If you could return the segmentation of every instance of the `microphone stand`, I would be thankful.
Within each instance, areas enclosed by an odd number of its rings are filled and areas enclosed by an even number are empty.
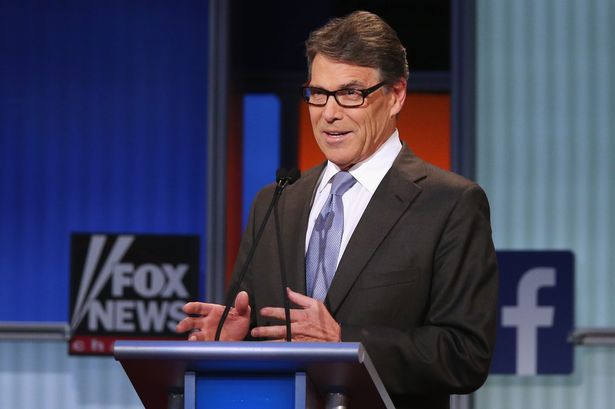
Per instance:
[[[277,205],[274,209],[274,217],[276,232],[276,238],[278,245],[278,254],[280,265],[280,269],[282,288],[282,294],[284,302],[285,317],[286,335],[286,341],[291,343],[291,332],[290,309],[290,301],[288,296],[287,287],[287,279],[284,258],[283,250],[281,244],[281,236],[278,209]]]
[[[266,225],[273,209],[277,208],[277,204],[282,193],[287,186],[295,182],[300,177],[298,169],[292,169],[288,172],[283,169],[279,169],[277,173],[277,184],[271,201],[251,247],[237,279],[235,283],[227,295],[225,304],[225,308],[218,324],[214,340],[219,341],[222,329],[225,322],[242,283],[244,279]],[[289,311],[286,311],[287,317],[286,317],[289,322]],[[289,302],[285,296],[285,307]],[[287,337],[291,333],[287,332]]]

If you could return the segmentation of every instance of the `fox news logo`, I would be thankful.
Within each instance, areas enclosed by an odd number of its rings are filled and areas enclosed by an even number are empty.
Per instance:
[[[114,340],[124,338],[177,338],[175,326],[184,316],[181,308],[188,300],[197,298],[198,261],[199,241],[197,236],[73,234],[71,241],[71,338],[69,349],[70,354],[111,354]]]
[[[498,256],[500,275],[500,293],[499,322],[496,346],[491,372],[497,374],[537,375],[542,374],[570,374],[573,370],[573,345],[567,340],[573,329],[574,258],[572,253],[567,251],[499,251]]]

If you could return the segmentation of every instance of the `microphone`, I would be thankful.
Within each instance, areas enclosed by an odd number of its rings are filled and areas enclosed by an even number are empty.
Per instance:
[[[222,329],[230,311],[232,305],[239,291],[241,284],[244,279],[255,252],[270,216],[275,207],[277,215],[277,204],[285,188],[300,178],[300,172],[295,167],[289,171],[283,168],[276,170],[276,187],[271,201],[264,217],[260,225],[254,240],[234,285],[229,291],[225,304],[225,308],[218,324],[215,336],[215,341],[219,341]],[[287,331],[287,338],[289,334],[288,330],[290,325],[289,316],[289,310],[285,308],[286,316],[288,322]],[[285,299],[285,306],[290,304],[284,287]],[[285,272],[282,273],[284,283],[286,279]],[[279,242],[278,236],[278,249],[280,249]]]
[[[284,168],[279,168],[276,172],[276,180],[278,187],[282,186],[282,189],[288,185],[292,185],[295,182],[300,178],[300,171],[296,168],[291,168],[289,171]]]

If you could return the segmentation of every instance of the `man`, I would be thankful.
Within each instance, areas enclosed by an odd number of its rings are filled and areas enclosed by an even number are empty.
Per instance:
[[[309,108],[314,135],[328,162],[310,170],[286,190],[279,203],[282,233],[280,242],[286,258],[290,301],[296,305],[291,312],[291,332],[294,341],[362,341],[397,407],[447,408],[450,393],[468,393],[481,386],[487,375],[495,339],[497,268],[492,240],[487,199],[479,186],[457,175],[439,169],[420,160],[400,141],[395,122],[405,100],[408,71],[405,52],[394,31],[378,17],[368,12],[356,12],[340,19],[335,19],[311,34],[307,42],[309,80],[303,94]],[[246,281],[222,332],[222,340],[264,339],[283,340],[286,334],[282,299],[276,234],[271,220],[254,255]],[[223,306],[204,303],[188,303],[183,310],[199,317],[188,317],[178,324],[178,331],[200,330],[189,335],[191,340],[212,340]],[[240,249],[234,276],[242,265],[273,194],[274,186],[268,186],[257,195]]]

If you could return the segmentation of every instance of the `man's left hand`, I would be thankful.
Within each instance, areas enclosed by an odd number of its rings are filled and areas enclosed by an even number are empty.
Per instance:
[[[341,341],[341,330],[340,326],[333,318],[323,303],[314,299],[287,289],[289,300],[300,308],[291,309],[290,314],[292,341],[299,342],[337,342]],[[286,328],[284,324],[277,326],[273,326],[257,327],[252,329],[251,336],[259,338],[267,338],[282,341],[286,339]],[[284,308],[267,307],[260,309],[260,314],[265,317],[275,318],[284,321],[285,319],[285,312]]]

